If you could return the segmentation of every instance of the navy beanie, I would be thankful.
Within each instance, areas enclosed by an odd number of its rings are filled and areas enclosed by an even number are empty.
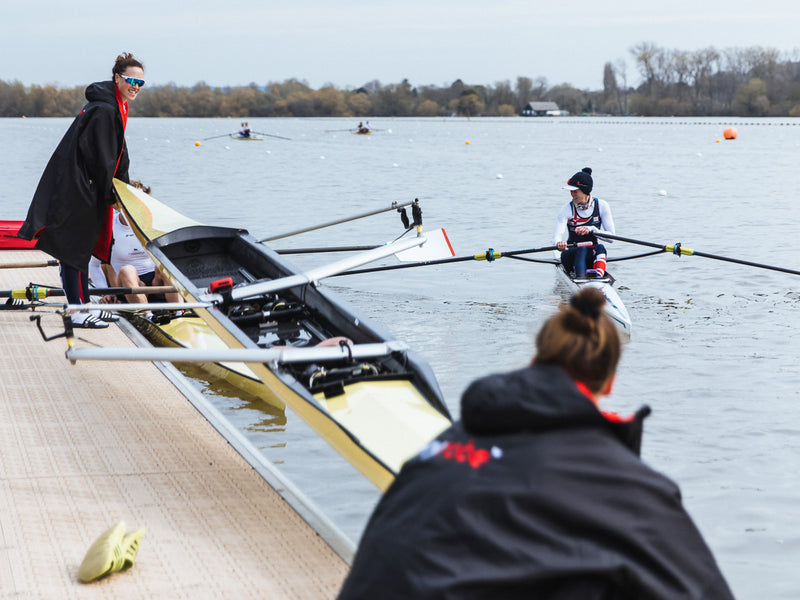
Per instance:
[[[593,181],[591,175],[593,169],[587,167],[578,172],[569,179],[567,183],[567,189],[579,189],[585,194],[590,194],[593,188]]]

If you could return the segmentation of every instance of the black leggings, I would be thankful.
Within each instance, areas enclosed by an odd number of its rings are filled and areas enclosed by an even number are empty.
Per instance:
[[[88,302],[89,298],[88,278],[87,273],[78,270],[62,263],[60,267],[60,275],[67,300],[69,304],[82,304]]]

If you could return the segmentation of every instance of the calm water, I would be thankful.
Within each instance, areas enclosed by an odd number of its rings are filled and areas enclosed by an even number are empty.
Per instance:
[[[550,245],[555,213],[568,196],[561,183],[584,165],[594,168],[595,194],[611,202],[619,235],[662,244],[680,243],[695,250],[800,270],[800,237],[797,233],[796,173],[800,158],[800,126],[791,121],[736,121],[739,139],[725,142],[723,120],[612,120],[574,119],[372,120],[377,133],[364,137],[337,130],[353,127],[355,120],[249,120],[254,129],[291,138],[242,143],[226,137],[194,142],[238,129],[238,120],[130,119],[128,135],[133,175],[153,187],[153,195],[201,222],[247,228],[261,238],[419,198],[427,229],[445,226],[458,256],[489,249],[511,250]],[[646,402],[655,410],[646,427],[643,459],[680,483],[686,505],[712,547],[738,598],[797,598],[800,593],[800,429],[799,338],[796,314],[800,297],[799,277],[705,258],[661,255],[613,265],[620,292],[633,319],[633,336],[625,351],[615,391],[605,406],[627,412]],[[433,367],[452,412],[458,415],[460,393],[474,377],[523,365],[532,357],[532,334],[566,293],[551,267],[504,259],[335,278],[325,284],[423,355]],[[224,390],[214,389],[215,403],[355,540],[378,496],[376,491],[291,415],[269,413],[258,400],[225,396]],[[0,190],[4,218],[23,218],[41,171],[69,122],[65,119],[0,120],[0,156],[4,177]],[[402,231],[397,214],[390,213],[273,243],[275,248],[382,243]],[[614,242],[609,248],[613,257],[642,252],[643,248]],[[300,266],[320,263],[320,257],[292,259]]]

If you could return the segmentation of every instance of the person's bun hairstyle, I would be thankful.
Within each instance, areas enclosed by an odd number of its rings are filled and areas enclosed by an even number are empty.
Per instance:
[[[586,287],[577,292],[568,303],[561,304],[557,313],[549,318],[542,327],[536,337],[537,352],[534,362],[556,364],[564,368],[572,378],[583,383],[594,393],[599,393],[611,376],[615,373],[621,354],[621,342],[617,328],[604,311],[605,297],[599,289],[592,287]]]
[[[140,68],[144,71],[144,65],[130,53],[124,52],[117,56],[112,71],[112,81],[115,74],[123,74],[128,67],[133,66]]]

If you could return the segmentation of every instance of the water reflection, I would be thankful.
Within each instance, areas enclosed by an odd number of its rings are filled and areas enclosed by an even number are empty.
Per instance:
[[[212,402],[214,406],[239,428],[255,434],[269,434],[273,435],[267,447],[277,448],[286,446],[286,440],[276,441],[275,434],[285,433],[287,422],[286,412],[270,404],[223,379],[212,378],[201,368],[195,364],[175,363],[178,369],[196,389]]]

